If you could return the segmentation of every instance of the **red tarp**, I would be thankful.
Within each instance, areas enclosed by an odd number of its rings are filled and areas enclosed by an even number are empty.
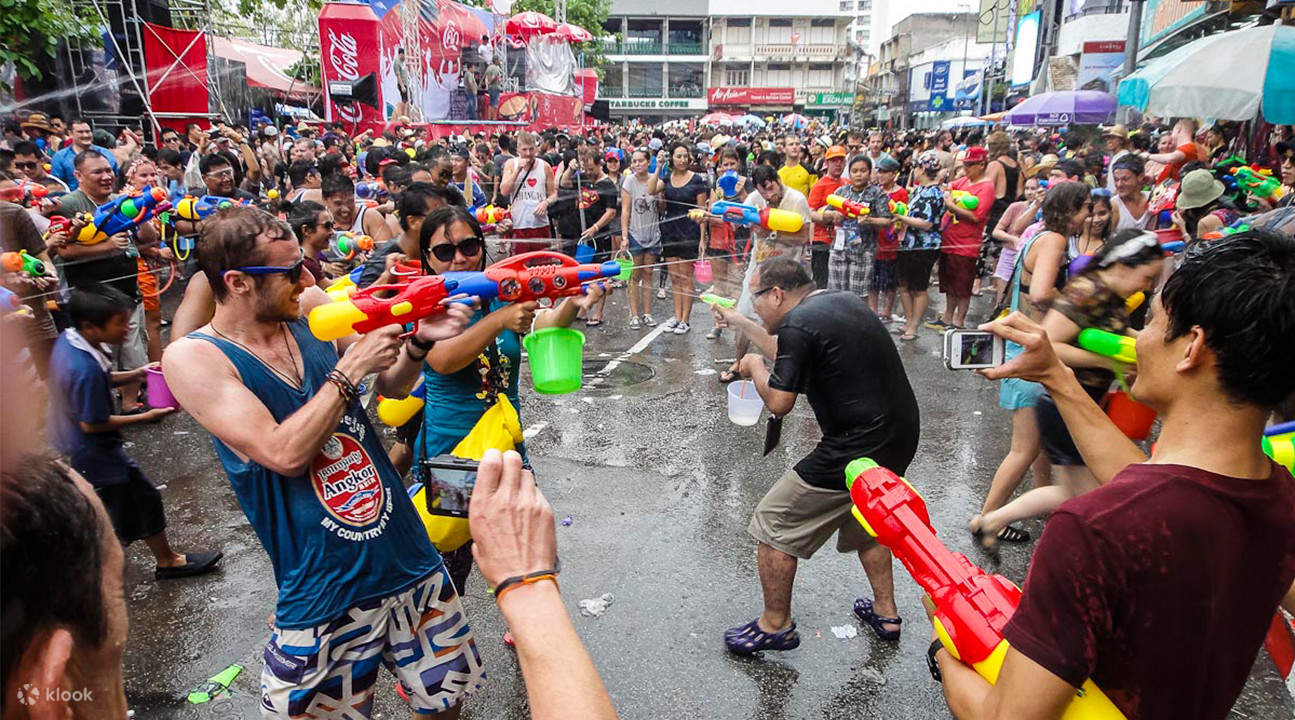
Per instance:
[[[145,22],[144,46],[148,94],[153,113],[184,114],[182,118],[158,118],[163,126],[174,128],[182,132],[186,123],[196,118],[204,118],[208,112],[209,94],[207,70],[207,48],[206,37],[202,32],[169,28]]]
[[[500,118],[504,120],[524,121],[541,129],[552,127],[574,127],[580,124],[583,107],[582,97],[559,95],[535,92],[529,93],[505,93],[500,96]]]
[[[576,86],[580,91],[584,105],[592,105],[597,96],[598,82],[597,74],[595,70],[591,68],[585,68],[576,71],[575,80]]]
[[[246,64],[248,86],[265,88],[295,99],[303,99],[312,94],[317,94],[319,90],[288,75],[288,69],[303,58],[303,53],[297,50],[276,48],[259,45],[242,40],[212,37],[213,51],[216,56]]]

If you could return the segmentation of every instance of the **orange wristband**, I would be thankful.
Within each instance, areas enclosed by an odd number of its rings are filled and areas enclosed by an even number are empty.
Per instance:
[[[556,573],[544,573],[528,576],[511,583],[504,584],[503,587],[495,588],[492,592],[497,603],[505,593],[518,587],[546,580],[550,580],[557,586]]]

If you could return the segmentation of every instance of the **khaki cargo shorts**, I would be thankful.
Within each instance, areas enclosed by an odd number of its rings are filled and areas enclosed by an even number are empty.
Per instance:
[[[801,559],[809,559],[834,533],[838,533],[837,550],[842,553],[850,553],[871,548],[876,542],[851,514],[852,503],[848,491],[815,487],[803,481],[794,469],[788,469],[775,483],[757,505],[748,526],[748,532],[754,539],[775,549]]]

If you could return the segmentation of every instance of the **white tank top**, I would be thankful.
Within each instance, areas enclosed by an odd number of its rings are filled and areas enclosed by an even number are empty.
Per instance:
[[[1152,215],[1149,202],[1141,217],[1134,217],[1124,204],[1121,198],[1117,195],[1112,195],[1111,200],[1112,205],[1116,211],[1117,221],[1112,232],[1130,228],[1143,229],[1148,228],[1150,219]]]
[[[518,163],[519,169],[510,210],[514,228],[523,229],[548,227],[547,213],[536,215],[534,210],[547,196],[547,178],[550,171],[548,163],[538,157],[534,161],[534,166],[526,176],[522,177],[520,175],[527,163],[519,158],[513,161]]]
[[[357,212],[350,231],[358,235],[365,235],[363,221],[365,213],[368,209],[368,206],[364,204],[364,201],[357,199]]]

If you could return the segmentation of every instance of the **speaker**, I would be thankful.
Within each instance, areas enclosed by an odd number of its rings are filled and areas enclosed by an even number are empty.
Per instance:
[[[792,104],[792,113],[803,114],[806,106],[802,103]]]
[[[376,73],[371,73],[354,80],[338,80],[328,81],[328,93],[335,103],[344,102],[359,102],[374,108],[378,108]]]
[[[610,121],[610,105],[608,100],[604,99],[594,100],[591,106],[590,116],[598,120],[605,121]]]

